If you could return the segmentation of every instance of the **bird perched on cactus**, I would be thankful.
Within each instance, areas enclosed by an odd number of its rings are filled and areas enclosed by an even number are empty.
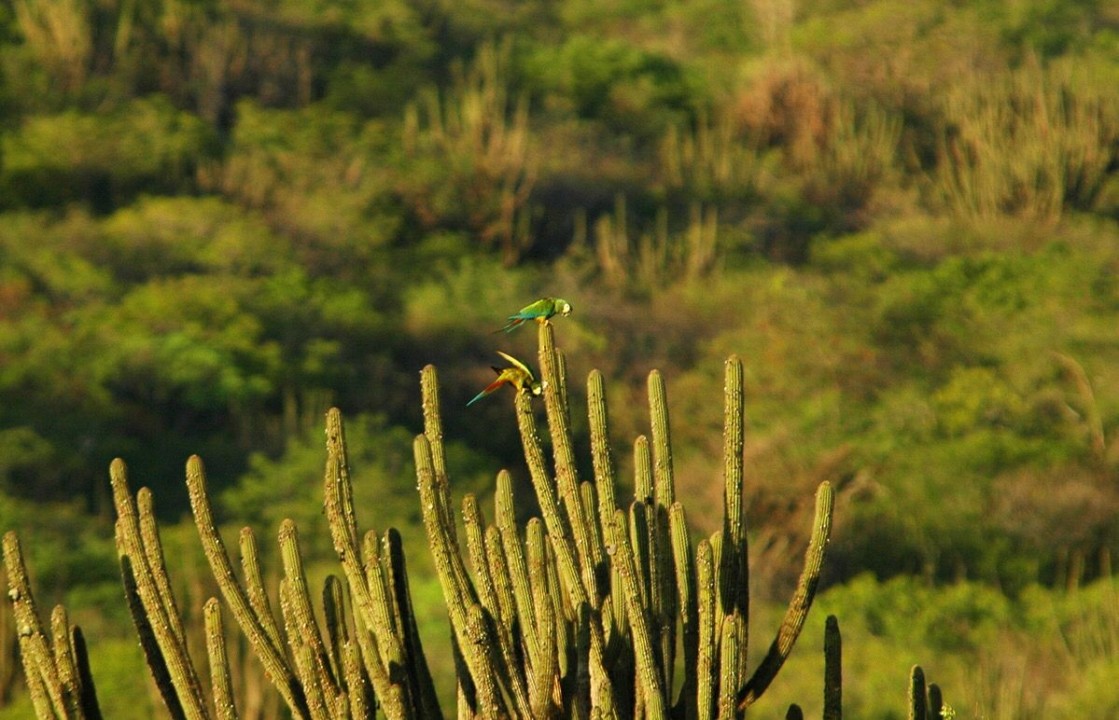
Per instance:
[[[537,380],[532,371],[526,364],[503,352],[497,350],[497,353],[510,363],[510,367],[502,368],[491,366],[498,377],[466,404],[468,406],[499,389],[503,385],[511,385],[518,391],[529,392],[533,395],[538,396],[542,393],[542,384]]]
[[[572,305],[562,298],[544,297],[526,306],[514,314],[509,316],[506,325],[497,332],[508,332],[519,326],[526,321],[533,320],[539,323],[544,323],[557,314],[567,317],[572,311]]]

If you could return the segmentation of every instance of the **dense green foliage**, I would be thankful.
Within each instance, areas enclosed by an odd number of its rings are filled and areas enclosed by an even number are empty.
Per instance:
[[[317,486],[320,415],[331,403],[365,419],[354,432],[378,526],[416,522],[406,440],[419,428],[417,373],[426,362],[438,364],[451,408],[487,384],[495,347],[518,353],[532,346],[529,335],[491,336],[506,314],[542,294],[562,294],[576,306],[563,338],[577,379],[598,366],[622,395],[612,403],[620,438],[639,428],[644,374],[659,367],[669,384],[681,486],[702,496],[718,473],[719,413],[707,399],[728,353],[745,360],[753,551],[777,569],[802,546],[802,500],[822,478],[840,489],[830,581],[917,574],[928,580],[978,579],[1013,597],[1036,583],[1063,585],[1110,572],[1119,533],[1119,105],[1119,13],[1099,0],[950,3],[926,1],[576,2],[389,2],[13,0],[0,6],[0,515],[27,538],[46,588],[68,586],[110,617],[112,569],[105,468],[121,455],[170,520],[183,513],[182,459],[194,452],[206,458],[230,514],[272,532],[279,517],[315,513],[303,500]],[[472,486],[518,456],[516,433],[504,401],[444,413],[457,481]],[[791,579],[761,570],[753,580],[777,594]]]

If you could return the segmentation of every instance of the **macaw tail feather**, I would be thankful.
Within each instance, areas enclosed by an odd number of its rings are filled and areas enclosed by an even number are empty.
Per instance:
[[[502,332],[507,333],[520,326],[528,318],[524,318],[517,316],[510,316],[505,326],[500,329],[493,332],[493,334],[502,333]]]
[[[485,388],[467,403],[467,407],[471,405],[475,402],[499,389],[506,381],[500,378]]]

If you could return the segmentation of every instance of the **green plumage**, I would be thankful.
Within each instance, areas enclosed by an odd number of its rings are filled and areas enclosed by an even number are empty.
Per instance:
[[[534,320],[540,323],[546,322],[555,315],[568,316],[573,309],[570,303],[561,298],[544,297],[526,306],[514,314],[508,317],[506,325],[497,332],[509,332],[529,320]]]

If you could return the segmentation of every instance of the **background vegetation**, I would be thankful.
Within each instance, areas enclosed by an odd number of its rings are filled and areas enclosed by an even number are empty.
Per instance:
[[[681,492],[718,499],[721,361],[733,351],[746,361],[748,498],[757,593],[783,596],[803,548],[813,487],[828,478],[840,492],[823,604],[845,623],[846,648],[868,653],[847,675],[847,701],[860,717],[890,717],[902,707],[906,653],[913,652],[963,715],[979,717],[1078,717],[1119,711],[1114,685],[1119,645],[1111,558],[1119,549],[1119,13],[1110,2],[1038,0],[966,3],[812,0],[567,2],[480,0],[356,3],[279,0],[8,0],[0,5],[0,527],[19,529],[46,599],[63,597],[93,643],[95,676],[133,699],[141,660],[130,642],[109,648],[128,631],[115,568],[107,469],[111,457],[126,457],[137,483],[153,487],[166,526],[186,512],[181,463],[192,452],[205,457],[228,519],[272,535],[282,517],[297,518],[308,547],[329,553],[317,504],[322,411],[334,403],[348,414],[360,500],[408,538],[420,538],[409,442],[420,426],[417,373],[429,361],[439,366],[458,490],[485,490],[500,466],[524,478],[508,403],[497,400],[452,413],[488,381],[494,347],[531,357],[532,333],[493,337],[505,315],[542,294],[560,294],[576,306],[562,337],[576,379],[595,366],[605,373],[619,442],[636,434],[647,371],[658,367],[668,382]],[[130,699],[113,717],[155,712]],[[19,718],[19,688],[0,695]],[[793,688],[804,706],[819,690]]]

